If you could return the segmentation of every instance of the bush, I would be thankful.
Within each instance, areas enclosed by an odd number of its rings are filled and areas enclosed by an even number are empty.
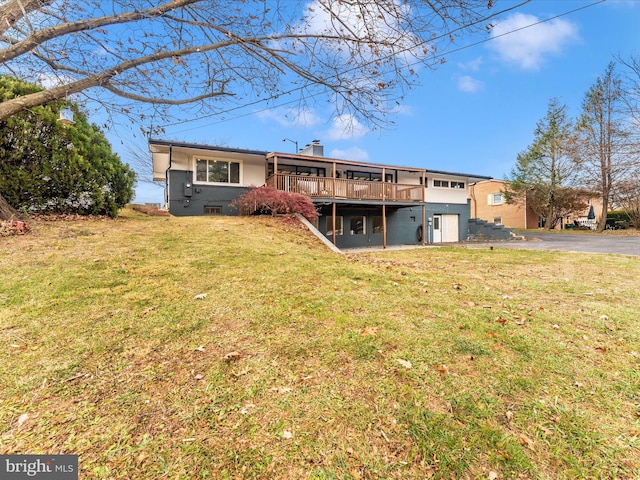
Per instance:
[[[134,171],[119,158],[98,126],[90,123],[78,106],[65,102],[55,102],[23,111],[0,123],[0,192],[9,204],[21,211],[40,214],[71,214],[116,216],[118,211],[133,198],[136,176]],[[0,75],[0,100],[14,97],[25,92],[36,92],[41,90],[38,86]],[[65,125],[58,122],[59,109],[67,106],[74,111],[75,125]]]
[[[264,186],[259,187],[251,187],[249,191],[231,202],[231,206],[238,208],[242,215],[269,214],[274,216],[278,214],[300,214],[310,221],[316,220],[318,216],[318,212],[310,198],[304,195],[300,194],[281,191],[272,187]]]
[[[607,214],[607,219],[612,219],[617,222],[619,221],[622,222],[627,222],[627,224],[630,220],[630,216],[626,211],[622,210],[617,210],[615,211],[609,211]]]

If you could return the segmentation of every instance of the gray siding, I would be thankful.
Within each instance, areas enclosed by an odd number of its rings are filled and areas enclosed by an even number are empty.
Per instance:
[[[375,206],[362,208],[345,205],[338,205],[336,214],[343,217],[343,235],[336,235],[336,245],[340,248],[348,248],[374,246],[383,246],[382,232],[374,233],[373,228],[374,217],[382,215],[382,208]],[[387,207],[387,245],[420,244],[416,231],[421,224],[421,206],[399,208]],[[332,235],[326,232],[331,230],[327,228],[327,222],[331,222],[332,209],[330,205],[321,207],[318,223],[318,229],[332,241]],[[351,234],[351,219],[364,216],[366,220],[366,234]]]
[[[221,215],[238,215],[239,211],[228,204],[247,191],[249,187],[192,185],[190,197],[185,190],[185,184],[192,182],[193,176],[192,171],[172,170],[169,174],[169,211],[174,216],[192,216],[205,215],[205,207],[221,207]],[[363,206],[344,205],[338,204],[337,215],[343,217],[343,235],[338,235],[336,244],[340,248],[348,248],[370,246],[382,246],[383,242],[382,233],[373,233],[373,225],[374,217],[382,215],[382,207],[377,205]],[[387,245],[420,244],[418,232],[422,224],[422,209],[420,204],[410,207],[387,206]],[[470,214],[470,203],[465,204],[443,203],[427,203],[427,217],[431,217],[435,214],[456,214],[459,219],[459,242],[467,239]],[[366,233],[362,235],[351,234],[350,228],[352,218],[361,216],[366,217]],[[326,225],[327,219],[331,217],[332,205],[322,205],[318,225],[319,230],[326,235],[327,231]],[[433,239],[433,231],[427,237]],[[328,235],[329,240],[333,237]]]
[[[470,216],[470,200],[467,200],[467,204],[441,203],[427,203],[427,218],[442,214],[446,215],[449,214],[453,214],[458,215],[458,228],[459,236],[458,241],[466,241],[468,234],[468,228]],[[431,231],[428,238],[433,238],[433,231]]]
[[[173,170],[169,172],[169,210],[172,215],[179,216],[192,216],[205,215],[205,207],[221,207],[221,215],[238,215],[239,211],[235,208],[229,206],[230,203],[248,190],[249,187],[227,186],[191,185],[191,196],[187,195],[185,191],[185,185],[192,182],[193,176],[192,172],[188,171]]]

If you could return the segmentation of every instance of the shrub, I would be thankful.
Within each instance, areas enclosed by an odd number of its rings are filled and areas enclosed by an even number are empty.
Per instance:
[[[76,104],[58,101],[23,111],[0,123],[0,191],[8,203],[19,210],[31,213],[57,214],[106,215],[115,217],[119,209],[133,199],[136,176],[134,171],[119,158],[98,126],[89,122],[86,115]],[[14,97],[26,92],[32,93],[42,90],[38,86],[0,75],[0,100]],[[65,125],[58,122],[58,114],[63,105],[73,109],[75,125]]]
[[[610,218],[615,220],[616,221],[629,222],[630,218],[629,214],[626,211],[622,210],[618,210],[614,211],[609,211],[607,214],[607,218]]]
[[[231,206],[238,208],[243,215],[262,214],[270,214],[274,216],[278,214],[293,214],[297,213],[305,217],[310,221],[314,221],[318,217],[318,213],[310,198],[304,195],[300,194],[281,191],[272,187],[264,186],[259,187],[251,187],[249,191],[239,197],[231,203]]]

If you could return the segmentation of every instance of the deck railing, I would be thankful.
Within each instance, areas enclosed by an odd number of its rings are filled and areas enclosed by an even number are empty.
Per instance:
[[[267,178],[266,185],[283,191],[303,194],[312,197],[349,199],[360,200],[417,201],[422,201],[423,185],[413,185],[354,180],[326,177],[313,177],[309,176],[277,174]]]

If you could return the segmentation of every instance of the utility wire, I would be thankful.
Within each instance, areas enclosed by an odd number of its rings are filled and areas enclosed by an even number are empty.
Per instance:
[[[599,0],[573,9],[562,13],[495,36],[490,37],[455,49],[434,55],[432,59],[436,60],[491,41],[556,19],[587,9],[607,1],[608,0]],[[308,87],[310,84],[305,84],[282,93],[265,98],[258,99],[254,101],[219,112],[209,114],[193,119],[180,121],[163,125],[162,127],[168,127],[192,122],[216,116],[220,116],[255,105],[270,101],[302,90]],[[274,105],[242,114],[237,115],[230,118],[225,118],[200,126],[175,132],[174,134],[182,133],[199,128],[216,125],[241,118],[265,112],[274,108],[278,108],[296,103],[300,100],[296,98],[288,101],[279,103]],[[528,1],[497,13],[498,15],[528,3]],[[392,54],[385,58],[409,51],[411,48],[408,48]],[[324,94],[324,92],[317,92],[307,95],[310,97],[316,97]],[[433,42],[434,38],[428,41],[426,40],[416,45],[419,46]],[[417,61],[406,65],[409,67],[419,65],[421,61]],[[472,23],[459,28],[450,33],[472,26]],[[355,68],[345,70],[342,74],[347,73],[354,70]],[[448,33],[435,38],[436,40],[450,34]]]

